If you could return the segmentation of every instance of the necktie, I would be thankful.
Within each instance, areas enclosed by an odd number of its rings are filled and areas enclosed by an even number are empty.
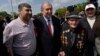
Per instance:
[[[50,35],[52,35],[51,27],[50,20],[48,20],[48,30]]]

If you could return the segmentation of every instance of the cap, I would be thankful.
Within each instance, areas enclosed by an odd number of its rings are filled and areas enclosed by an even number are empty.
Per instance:
[[[85,10],[89,9],[90,8],[96,9],[96,7],[92,4],[87,4],[85,8]]]
[[[69,19],[72,18],[77,19],[81,19],[83,17],[80,17],[77,13],[73,12],[69,14],[70,15],[65,18]]]

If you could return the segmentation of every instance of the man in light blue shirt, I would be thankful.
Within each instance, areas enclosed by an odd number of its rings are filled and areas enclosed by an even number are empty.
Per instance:
[[[3,43],[7,46],[9,54],[12,56],[32,56],[32,53],[33,55],[36,49],[36,40],[35,36],[34,27],[32,20],[31,21],[32,13],[31,6],[29,4],[25,3],[21,3],[21,5],[20,3],[18,7],[19,17],[11,22],[6,26],[4,31],[3,34],[4,35],[3,39]]]

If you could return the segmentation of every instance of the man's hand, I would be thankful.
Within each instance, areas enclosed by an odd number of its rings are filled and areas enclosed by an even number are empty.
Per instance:
[[[8,50],[9,56],[14,56],[13,53],[12,49],[10,48],[8,48]]]
[[[58,55],[59,56],[65,56],[65,52],[64,51],[60,51]]]

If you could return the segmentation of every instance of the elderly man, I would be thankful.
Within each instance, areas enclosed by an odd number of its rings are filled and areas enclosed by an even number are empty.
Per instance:
[[[85,19],[82,19],[82,22],[81,22],[85,29],[86,28],[88,31],[88,39],[87,46],[88,44],[87,49],[88,49],[87,52],[87,56],[94,56],[95,46],[95,40],[96,34],[94,30],[95,26],[95,25],[99,24],[97,22],[99,21],[99,17],[95,15],[96,11],[96,7],[92,4],[87,4],[85,7],[85,11],[86,15]]]
[[[38,42],[37,40],[38,44],[38,48],[37,48],[39,52],[39,56],[57,56],[60,49],[60,43],[61,45],[60,41],[60,37],[61,33],[60,35],[61,31],[61,28],[59,19],[55,18],[57,17],[52,16],[52,10],[53,8],[51,4],[52,3],[46,2],[42,4],[41,9],[42,15],[40,19],[34,20],[35,25],[37,30],[37,38]]]
[[[63,32],[62,33],[62,38],[61,36],[62,43],[63,45],[61,49],[62,49],[60,53],[59,52],[59,56],[83,56],[87,53],[85,52],[86,48],[87,37],[87,33],[86,29],[81,26],[79,22],[81,21],[79,20],[83,18],[81,17],[76,13],[74,12],[72,13],[70,13],[69,16],[65,17],[67,18],[67,21],[63,24],[62,25]]]
[[[36,40],[34,32],[34,26],[32,20],[31,21],[32,13],[31,6],[29,4],[25,3],[21,3],[21,5],[20,3],[18,7],[19,17],[18,18],[10,22],[5,28],[3,34],[4,35],[3,39],[3,43],[7,46],[9,54],[12,56],[32,56],[34,54],[36,47]]]

